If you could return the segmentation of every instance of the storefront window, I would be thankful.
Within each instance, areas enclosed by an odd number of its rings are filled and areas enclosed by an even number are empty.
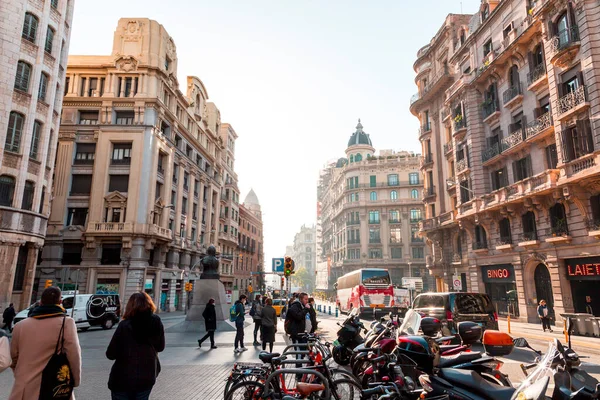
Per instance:
[[[519,316],[518,298],[514,271],[514,267],[510,264],[501,264],[497,265],[482,266],[482,278],[485,285],[486,292],[491,298],[495,309],[498,314],[502,316],[506,316],[510,313],[511,316]]]
[[[574,310],[577,313],[586,313],[600,316],[600,293],[597,286],[600,282],[600,257],[587,257],[585,258],[569,259],[565,260],[566,275],[571,287]]]

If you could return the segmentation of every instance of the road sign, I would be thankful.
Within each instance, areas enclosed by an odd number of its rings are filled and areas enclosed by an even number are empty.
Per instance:
[[[459,291],[463,290],[462,289],[462,281],[457,275],[453,276],[453,284],[454,290]]]
[[[272,268],[273,272],[279,273],[283,273],[284,271],[284,258],[273,258],[272,261]]]
[[[405,288],[414,290],[416,288],[415,281],[415,280],[409,278],[403,277],[402,280],[402,286]]]

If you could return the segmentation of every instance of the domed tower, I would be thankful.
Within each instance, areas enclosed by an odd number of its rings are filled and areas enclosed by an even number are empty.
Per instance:
[[[363,131],[363,127],[359,118],[356,130],[351,136],[348,143],[348,147],[346,150],[346,155],[349,163],[358,162],[366,159],[373,156],[375,149],[373,148],[371,140],[368,134]]]
[[[261,219],[261,207],[258,199],[256,194],[252,188],[249,193],[247,195],[243,203],[245,207],[249,210],[256,216]]]

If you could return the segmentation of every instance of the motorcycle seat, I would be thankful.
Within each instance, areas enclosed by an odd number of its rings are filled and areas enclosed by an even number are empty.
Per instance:
[[[500,400],[510,400],[515,392],[515,388],[501,386],[487,381],[479,374],[477,372],[468,370],[452,369],[448,368],[440,371],[443,378],[454,385],[468,390],[472,390],[474,393],[489,399]]]
[[[464,363],[476,360],[482,357],[481,353],[477,352],[462,352],[458,354],[451,356],[444,356],[440,357],[440,360],[438,366],[440,368],[447,368],[458,365]]]
[[[269,363],[273,360],[272,359],[280,356],[280,353],[272,353],[263,352],[259,353],[259,359],[264,363]]]

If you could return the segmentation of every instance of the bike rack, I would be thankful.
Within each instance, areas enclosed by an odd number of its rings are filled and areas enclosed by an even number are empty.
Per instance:
[[[271,381],[277,376],[283,374],[294,374],[311,375],[315,375],[325,387],[325,389],[321,398],[330,398],[330,392],[329,383],[323,374],[319,373],[320,372],[299,368],[290,368],[288,369],[281,369],[277,370],[269,375],[266,380],[264,384],[264,392],[262,395],[262,399],[267,399],[270,393],[271,388],[270,387]]]

